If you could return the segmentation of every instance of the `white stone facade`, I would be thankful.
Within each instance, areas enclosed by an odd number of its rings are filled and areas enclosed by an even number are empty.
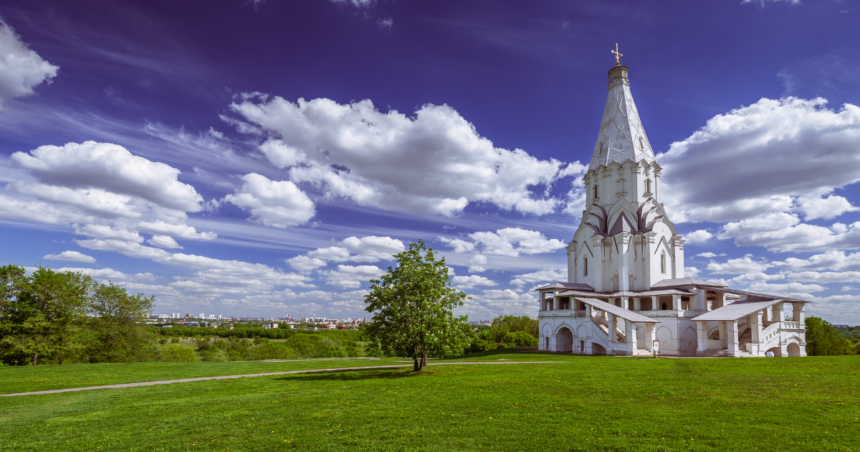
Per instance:
[[[568,281],[540,287],[540,350],[589,354],[651,354],[656,346],[663,355],[765,356],[769,351],[778,356],[805,356],[804,301],[731,289],[719,284],[684,277],[684,242],[660,202],[661,170],[645,133],[629,87],[628,68],[618,65],[609,71],[608,97],[589,170],[584,177],[587,196],[582,220],[568,246]],[[790,305],[790,320],[785,319]]]

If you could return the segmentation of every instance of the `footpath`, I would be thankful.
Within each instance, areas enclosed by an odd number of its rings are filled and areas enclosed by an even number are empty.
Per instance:
[[[0,394],[0,397],[8,397],[51,394],[103,389],[113,389],[181,383],[242,378],[260,377],[278,375],[346,371],[411,367],[412,364],[397,365],[369,366],[303,370],[235,375],[168,380],[85,387],[29,392],[9,394]],[[453,365],[494,365],[517,364],[549,364],[558,363],[558,361],[543,362],[539,361],[504,361],[502,362],[459,362],[437,363],[428,363],[427,366]]]

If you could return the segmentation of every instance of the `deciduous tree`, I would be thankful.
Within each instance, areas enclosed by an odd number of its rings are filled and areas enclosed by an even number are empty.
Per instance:
[[[90,304],[91,321],[90,326],[94,334],[94,340],[90,348],[90,356],[97,361],[106,361],[110,363],[118,361],[142,361],[154,355],[152,344],[153,336],[143,320],[150,314],[155,300],[154,296],[146,297],[142,294],[129,295],[125,288],[109,283],[96,285]]]
[[[388,272],[378,280],[372,280],[369,294],[365,297],[366,311],[373,314],[372,321],[365,330],[375,344],[385,355],[410,356],[414,359],[414,371],[421,371],[428,357],[440,357],[460,354],[469,344],[465,317],[454,317],[453,309],[462,306],[467,294],[450,287],[448,270],[444,258],[437,260],[433,250],[426,248],[423,239],[409,245],[409,249],[394,256],[397,260],[397,267],[388,267]]]
[[[0,267],[0,283],[3,287],[0,302],[0,347],[7,356],[28,356],[33,365],[38,364],[39,356],[56,358],[60,364],[66,356],[81,345],[72,339],[82,327],[89,294],[95,283],[89,276],[74,272],[56,272],[47,268],[38,267],[29,278],[22,267],[14,266]]]

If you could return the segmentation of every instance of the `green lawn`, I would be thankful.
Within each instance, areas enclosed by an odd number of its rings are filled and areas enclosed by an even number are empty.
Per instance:
[[[701,450],[736,451],[860,450],[860,359],[853,357],[746,359],[653,359],[560,356],[517,353],[488,353],[476,358],[487,361],[508,360],[559,361],[549,364],[431,366],[418,376],[404,369],[290,375],[0,399],[0,450],[273,450],[291,447],[302,450],[584,450]],[[46,366],[0,369],[0,388],[7,393],[7,381],[24,390],[37,390],[39,378],[51,379],[67,373],[91,372],[87,385],[98,375],[102,379],[91,384],[177,378],[328,366],[355,365],[354,360],[275,363],[219,363]],[[385,363],[362,361],[358,365]]]

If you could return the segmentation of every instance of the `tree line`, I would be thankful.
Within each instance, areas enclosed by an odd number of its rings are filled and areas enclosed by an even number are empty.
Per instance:
[[[0,266],[0,362],[14,365],[48,363],[142,361],[153,359],[156,353],[152,333],[141,320],[147,317],[152,309],[155,299],[141,294],[129,295],[125,288],[110,283],[103,284],[79,272],[59,272],[40,266],[29,275],[23,267],[12,265]]]

